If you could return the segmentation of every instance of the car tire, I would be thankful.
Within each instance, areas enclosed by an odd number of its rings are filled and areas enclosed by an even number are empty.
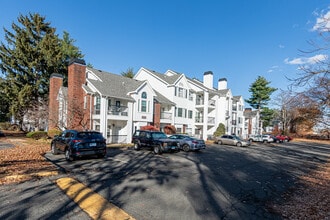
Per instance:
[[[154,154],[158,155],[157,154],[159,155],[162,154],[161,146],[154,146],[153,150]]]
[[[56,145],[57,144],[53,143],[51,145],[51,152],[53,155],[57,155],[58,153],[58,148],[57,150]]]
[[[189,152],[190,150],[190,148],[188,144],[186,144],[182,146],[183,151],[185,152]]]
[[[140,144],[137,142],[135,142],[134,145],[134,150],[139,151],[140,149]]]
[[[65,151],[65,159],[70,162],[74,160],[71,154],[71,152],[70,148],[66,148]]]
[[[222,145],[222,141],[220,139],[217,143],[220,145]]]
[[[241,142],[237,142],[236,146],[238,147],[242,147],[242,143]]]

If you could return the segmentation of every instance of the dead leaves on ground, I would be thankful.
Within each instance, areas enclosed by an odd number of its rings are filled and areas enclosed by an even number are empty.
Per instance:
[[[16,145],[13,147],[0,150],[0,185],[20,182],[39,177],[36,173],[48,171],[51,172],[57,171],[56,167],[42,156],[49,150],[50,146],[46,141],[37,141],[26,138],[5,138],[0,141]]]

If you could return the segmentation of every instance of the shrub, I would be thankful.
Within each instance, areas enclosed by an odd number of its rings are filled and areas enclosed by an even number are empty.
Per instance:
[[[213,135],[216,137],[221,136],[225,134],[225,125],[223,123],[219,123],[219,124],[216,131],[215,131]]]
[[[43,131],[33,131],[35,132],[30,132],[26,134],[26,137],[36,139],[34,140],[43,139],[47,139],[48,137],[47,132]]]
[[[53,138],[55,135],[58,135],[62,132],[58,129],[52,129],[48,130],[48,133],[47,133],[49,137]]]
[[[0,125],[0,129],[3,130],[8,130],[10,126],[10,123],[8,122],[1,122]]]

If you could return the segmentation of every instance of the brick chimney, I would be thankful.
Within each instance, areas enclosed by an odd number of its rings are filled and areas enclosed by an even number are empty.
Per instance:
[[[69,129],[83,129],[82,123],[85,119],[84,106],[84,99],[85,93],[82,87],[86,80],[86,65],[84,60],[78,59],[73,59],[69,62],[68,71],[68,107],[67,124]]]
[[[54,73],[50,76],[49,95],[49,110],[48,125],[48,129],[53,129],[58,127],[59,117],[59,102],[57,99],[58,94],[60,89],[63,84],[63,76],[60,74]]]

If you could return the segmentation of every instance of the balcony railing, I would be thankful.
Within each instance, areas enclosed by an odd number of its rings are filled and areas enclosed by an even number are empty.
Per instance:
[[[208,117],[208,124],[215,124],[215,117]]]
[[[196,117],[195,119],[195,123],[203,123],[203,118],[201,117]]]
[[[198,99],[200,98],[196,99],[196,105],[204,105],[204,100],[202,99]]]
[[[128,116],[128,107],[124,106],[120,106],[120,107],[113,105],[112,105],[108,107],[108,115],[113,115],[124,116]]]
[[[172,120],[172,113],[166,112],[161,112],[160,119]]]

